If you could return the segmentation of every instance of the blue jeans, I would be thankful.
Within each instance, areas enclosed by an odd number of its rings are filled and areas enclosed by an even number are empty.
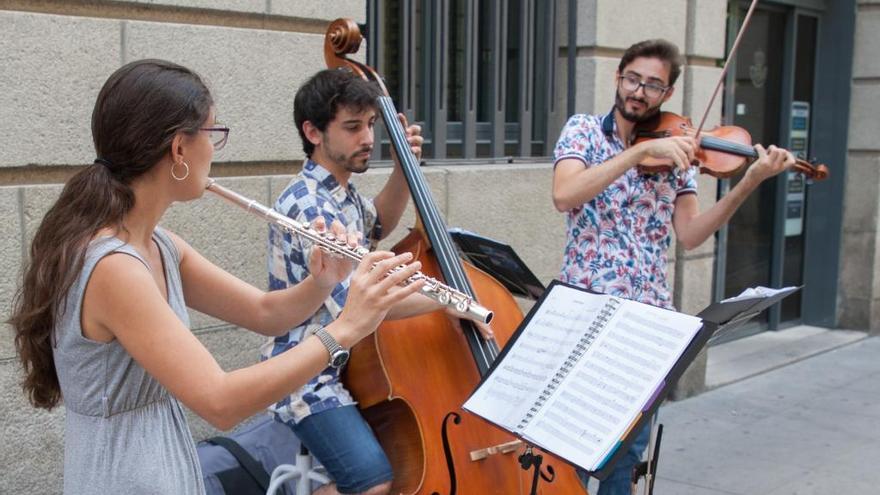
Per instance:
[[[626,453],[615,466],[611,474],[605,480],[600,482],[598,491],[596,495],[631,495],[632,469],[637,463],[641,462],[642,456],[649,442],[651,427],[653,423],[653,418],[647,421],[631,445]],[[585,486],[589,478],[585,471],[578,469],[578,473]]]
[[[374,434],[355,406],[350,405],[327,410],[309,415],[297,424],[287,423],[310,452],[324,467],[335,482],[340,493],[359,493],[392,480],[392,471],[389,461]]]

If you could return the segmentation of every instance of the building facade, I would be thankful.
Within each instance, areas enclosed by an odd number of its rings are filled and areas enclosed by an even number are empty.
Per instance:
[[[212,174],[233,189],[269,205],[304,159],[292,119],[294,90],[323,64],[324,31],[330,19],[350,17],[366,26],[367,50],[355,56],[378,66],[399,108],[426,128],[425,172],[447,223],[509,242],[544,282],[558,275],[564,240],[564,218],[551,206],[552,148],[561,126],[570,113],[603,113],[612,107],[616,64],[626,47],[643,38],[665,37],[681,47],[687,63],[667,110],[698,118],[706,107],[747,2],[732,0],[572,0],[536,1],[394,0],[170,0],[94,2],[0,0],[0,310],[7,315],[34,230],[69,176],[95,159],[88,125],[99,86],[119,65],[141,58],[165,58],[197,70],[215,94],[219,120],[232,128],[229,145],[215,157]],[[722,233],[693,251],[670,250],[675,305],[691,315],[712,302],[752,285],[805,285],[799,296],[753,323],[744,333],[778,329],[801,323],[872,331],[880,327],[880,145],[878,141],[880,100],[880,0],[782,0],[762,2],[707,120],[708,127],[724,123],[747,127],[755,141],[801,150],[829,166],[831,178],[810,185],[793,175],[769,182],[753,195]],[[63,446],[63,406],[51,412],[30,408],[19,388],[21,374],[9,327],[4,325],[0,346],[0,466],[0,493],[60,493]],[[259,287],[265,286],[265,225],[213,196],[171,209],[164,222],[217,264]],[[227,370],[255,362],[262,338],[194,313],[193,330]],[[674,394],[683,398],[704,389],[705,354],[688,372]],[[736,179],[722,181],[703,175],[699,179],[701,208],[709,207]],[[369,193],[377,192],[389,170],[379,151],[374,169],[355,180]],[[193,432],[199,439],[213,433],[207,424],[192,416]],[[414,223],[411,210],[401,225]],[[402,232],[383,244],[389,248]]]

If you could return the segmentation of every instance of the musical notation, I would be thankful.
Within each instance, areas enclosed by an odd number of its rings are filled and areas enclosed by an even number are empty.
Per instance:
[[[512,344],[501,362],[464,406],[524,438],[589,470],[594,469],[627,431],[701,326],[697,318],[609,296],[598,295],[562,285],[555,285]]]

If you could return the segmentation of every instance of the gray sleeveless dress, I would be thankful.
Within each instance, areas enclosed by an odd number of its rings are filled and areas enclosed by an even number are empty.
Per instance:
[[[56,326],[54,358],[66,410],[64,484],[64,494],[204,494],[205,490],[194,444],[182,407],[176,399],[138,364],[115,339],[107,344],[93,341],[83,336],[80,323],[83,296],[86,285],[97,263],[102,257],[115,252],[125,253],[147,262],[131,247],[115,237],[94,240],[89,246],[81,274],[69,291],[65,310]],[[153,234],[162,256],[170,306],[185,325],[190,326],[179,275],[179,254],[169,237],[158,228]]]

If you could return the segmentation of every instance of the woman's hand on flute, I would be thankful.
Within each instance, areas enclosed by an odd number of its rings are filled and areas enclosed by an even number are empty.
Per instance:
[[[309,272],[313,277],[316,283],[320,288],[330,290],[349,276],[355,266],[355,262],[343,256],[329,253],[314,245],[309,256],[308,264]],[[361,233],[347,233],[341,222],[334,220],[330,227],[330,231],[335,238],[345,241],[349,248],[356,249],[359,245]],[[313,223],[312,228],[321,233],[327,231],[325,219],[318,217]]]
[[[405,285],[401,285],[421,269],[421,263],[417,261],[410,263],[413,254],[407,252],[396,256],[392,252],[376,251],[365,255],[352,276],[345,306],[336,321],[327,328],[343,346],[349,347],[367,335],[373,332],[384,319],[392,306],[410,295],[419,292],[425,283],[422,279]],[[392,270],[402,265],[400,269]]]

